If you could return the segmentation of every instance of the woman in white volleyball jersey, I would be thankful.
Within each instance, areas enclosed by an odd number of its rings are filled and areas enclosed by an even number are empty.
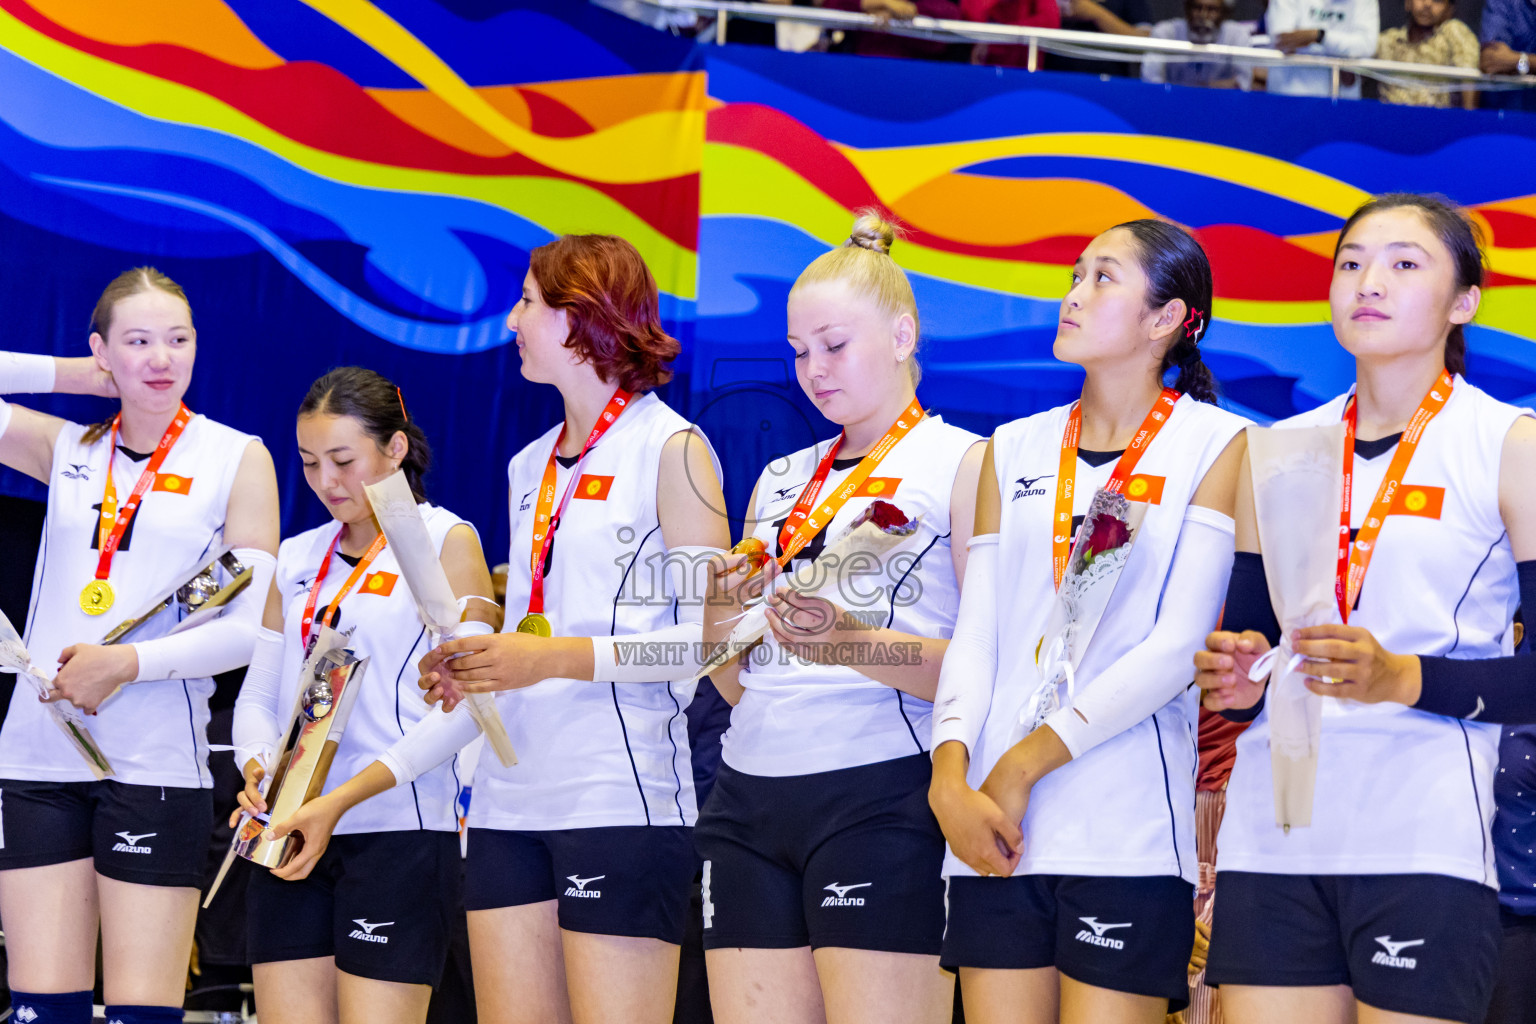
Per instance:
[[[301,832],[306,842],[292,862],[275,871],[254,870],[247,895],[249,951],[262,1018],[298,1024],[329,1021],[421,1022],[444,965],[454,915],[462,913],[456,765],[450,760],[399,787],[375,760],[431,709],[421,701],[415,664],[429,649],[428,635],[394,554],[380,530],[364,488],[403,469],[451,586],[465,600],[464,625],[491,632],[499,617],[479,539],[470,523],[425,501],[422,479],[432,460],[426,437],[409,415],[399,387],[369,369],[343,366],[316,380],[299,407],[296,435],[307,481],[334,520],[283,541],[256,649],[235,709],[234,739],[246,779],[241,806],[250,813],[266,813],[260,782],[296,708],[308,640],[322,623],[348,633],[347,647],[369,662],[321,796],[286,821],[271,822],[276,835]]]
[[[1054,354],[1086,370],[1081,400],[1001,426],[992,437],[981,478],[965,599],[943,669],[934,719],[932,803],[948,840],[949,903],[943,962],[959,969],[968,1019],[978,1021],[1157,1022],[1187,1001],[1186,964],[1193,938],[1195,724],[1198,706],[1186,662],[1217,619],[1233,552],[1233,502],[1245,420],[1215,407],[1215,386],[1198,348],[1209,320],[1213,284],[1206,254],[1186,231],[1164,222],[1139,219],[1095,237],[1073,266],[1071,289],[1062,302]],[[1072,576],[1074,535],[1101,488],[1146,506],[1118,580]],[[1113,590],[1071,673],[1059,667],[1066,655],[1049,634],[1058,588],[1087,593],[1106,584]],[[1088,542],[1109,553],[1126,540],[1099,516]]]
[[[511,551],[505,632],[445,642],[420,663],[421,685],[453,713],[429,716],[371,767],[405,783],[460,749],[477,734],[458,693],[512,690],[496,699],[519,763],[505,767],[487,747],[478,763],[470,812],[465,887],[478,1014],[482,1022],[668,1021],[672,1018],[681,939],[696,865],[690,835],[696,812],[684,710],[692,698],[708,559],[729,541],[717,468],[704,437],[650,392],[665,381],[680,345],[660,328],[657,285],[637,251],[622,238],[568,235],[533,251],[521,300],[509,315],[527,380],[555,385],[564,401],[566,418],[512,458],[509,468]]]
[[[943,925],[942,838],[924,799],[931,700],[956,610],[982,440],[925,412],[916,396],[918,313],[908,278],[888,254],[895,231],[872,211],[861,212],[848,243],[816,259],[798,278],[787,304],[788,333],[800,386],[841,435],[771,463],[759,477],[750,505],[747,533],[772,560],[766,572],[706,609],[705,643],[724,641],[746,593],[774,580],[780,568],[824,581],[816,597],[777,588],[770,603],[768,636],[711,678],[733,707],[715,788],[701,813],[696,839],[704,864],[704,936],[713,1009],[717,1020],[933,1022],[950,1019],[954,981],[937,963]],[[818,560],[829,541],[878,502],[920,521],[915,534],[887,559]],[[735,572],[750,555],[735,555],[725,563]]]
[[[150,267],[120,274],[102,294],[92,318],[91,358],[68,359],[6,354],[0,357],[0,393],[57,391],[118,398],[122,408],[107,422],[91,428],[0,402],[0,461],[49,485],[47,516],[24,634],[33,663],[45,670],[60,664],[52,695],[90,713],[88,728],[110,765],[110,776],[98,778],[22,681],[0,732],[0,918],[4,922],[12,998],[18,1020],[80,1024],[90,1019],[99,922],[109,1018],[131,1024],[181,1020],[186,970],[213,813],[205,731],[213,675],[248,661],[277,541],[277,489],[271,458],[259,440],[189,411],[184,403],[197,347],[191,312],[182,289]],[[118,623],[136,616],[215,554],[223,544],[253,571],[253,582],[218,617],[169,637],[177,613],[162,613],[123,644],[98,644]]]
[[[1335,334],[1356,361],[1356,387],[1277,428],[1346,423],[1341,547],[1336,584],[1341,625],[1306,627],[1288,639],[1302,658],[1308,689],[1323,696],[1315,789],[1309,826],[1278,827],[1269,748],[1272,726],[1263,683],[1249,682],[1247,670],[1279,637],[1250,499],[1241,498],[1237,555],[1223,625],[1195,660],[1208,708],[1254,718],[1240,740],[1219,839],[1219,887],[1207,974],[1235,1022],[1481,1020],[1491,993],[1500,934],[1490,834],[1498,737],[1499,708],[1447,699],[1440,676],[1511,652],[1511,619],[1536,552],[1536,425],[1527,411],[1497,401],[1464,380],[1464,327],[1476,314],[1484,272],[1474,229],[1465,214],[1437,197],[1397,194],[1375,198],[1346,221],[1337,245],[1330,299]],[[1311,496],[1333,510],[1342,506],[1337,486]]]

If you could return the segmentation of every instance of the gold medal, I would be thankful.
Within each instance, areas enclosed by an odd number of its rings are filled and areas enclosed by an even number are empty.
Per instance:
[[[108,580],[96,579],[88,583],[82,590],[79,601],[81,610],[90,615],[99,615],[104,613],[112,607],[115,601],[114,591]]]
[[[529,613],[522,618],[517,627],[516,632],[535,635],[547,638],[552,637],[552,627],[550,622],[542,613]]]

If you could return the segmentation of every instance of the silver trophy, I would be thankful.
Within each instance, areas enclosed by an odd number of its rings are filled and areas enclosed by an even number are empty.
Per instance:
[[[118,624],[99,641],[103,646],[124,642],[137,630],[165,610],[176,606],[184,615],[167,635],[179,633],[219,614],[222,608],[250,584],[253,574],[252,568],[243,564],[228,545],[224,545],[213,555],[196,568],[177,577],[177,581],[138,615]],[[230,581],[222,584],[218,582],[218,572],[221,568]]]
[[[271,823],[283,821],[323,792],[330,767],[343,736],[359,690],[359,684],[369,659],[360,659],[345,645],[351,635],[321,626],[300,675],[301,688],[289,724],[266,781],[268,812],[258,817],[243,813],[237,824],[231,846],[203,904],[209,906],[234,859],[238,856],[271,869],[285,865],[301,850],[305,840],[301,832],[278,838],[272,834]]]

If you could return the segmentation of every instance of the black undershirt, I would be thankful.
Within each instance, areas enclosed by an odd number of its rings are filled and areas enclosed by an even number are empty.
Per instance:
[[[140,462],[147,460],[151,456],[152,452],[144,453],[140,453],[130,449],[122,445],[118,445],[117,450],[123,453],[133,461]]]
[[[1394,449],[1399,444],[1403,432],[1399,432],[1373,441],[1364,441],[1357,438],[1355,442],[1355,454],[1368,461],[1372,460]]]
[[[1077,454],[1078,458],[1089,465],[1096,468],[1117,460],[1124,454],[1124,450],[1114,451],[1096,451],[1079,448]]]

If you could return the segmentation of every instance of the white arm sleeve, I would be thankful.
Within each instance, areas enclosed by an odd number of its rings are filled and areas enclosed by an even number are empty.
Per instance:
[[[670,595],[677,604],[678,624],[649,632],[616,636],[595,636],[591,638],[594,651],[594,682],[636,683],[681,681],[693,678],[701,665],[703,608],[710,591],[709,562],[724,549],[704,546],[677,546],[667,552],[664,561]]]
[[[258,627],[250,663],[234,708],[232,730],[237,767],[242,768],[251,759],[270,769],[270,759],[278,744],[285,724],[279,720],[279,703],[282,686],[282,657],[285,645],[282,634],[264,627]]]
[[[53,356],[27,353],[0,352],[0,394],[31,393],[37,394],[53,392],[56,376],[56,363]]]
[[[1156,622],[1147,637],[1080,689],[1072,706],[1060,708],[1043,723],[1056,732],[1075,758],[1149,717],[1188,687],[1193,679],[1193,657],[1217,622],[1225,597],[1234,558],[1235,528],[1232,518],[1202,506],[1187,507]]]
[[[955,628],[943,660],[932,716],[932,749],[952,739],[963,744],[972,751],[992,702],[997,666],[997,605],[996,582],[999,535],[994,533],[971,538]]]
[[[480,734],[479,728],[468,708],[466,700],[447,713],[435,708],[407,730],[405,734],[376,759],[394,775],[396,786],[406,784],[448,760]],[[490,624],[474,620],[460,622],[451,635],[452,640],[497,632]]]
[[[465,701],[446,714],[436,708],[414,725],[397,741],[376,759],[393,774],[397,786],[407,784],[451,758],[481,733]]]
[[[276,566],[275,556],[259,549],[239,548],[232,552],[244,564],[252,569],[252,581],[213,619],[200,623],[177,634],[133,644],[138,660],[139,672],[133,682],[168,679],[197,678],[232,670],[249,663]]]

